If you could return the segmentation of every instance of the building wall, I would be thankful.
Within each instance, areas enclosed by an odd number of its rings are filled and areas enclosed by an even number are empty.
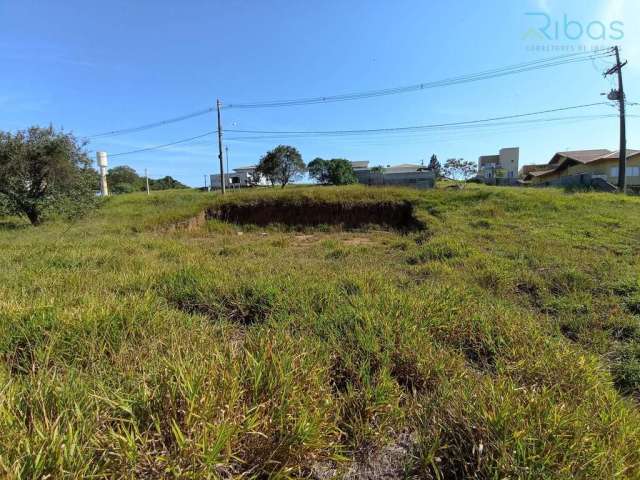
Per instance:
[[[372,172],[368,170],[356,170],[355,173],[359,183],[367,185],[386,185],[409,186],[417,188],[434,188],[436,180],[434,172],[428,171],[418,171],[396,172],[384,173]]]
[[[536,176],[532,177],[531,182],[533,184],[539,184],[547,182],[553,180],[557,179],[562,176],[566,174],[566,170],[561,170],[563,171],[550,173],[544,176],[540,177]]]
[[[491,179],[495,177],[498,170],[502,170],[506,178],[514,179],[518,178],[519,160],[519,147],[501,148],[498,155],[484,155],[479,157],[478,162],[478,176],[487,179]]]
[[[500,160],[500,156],[498,155],[482,155],[484,156],[480,156],[478,160],[478,164],[479,168],[484,167],[482,166],[493,165],[498,164]]]
[[[246,169],[239,169],[224,174],[227,179],[226,186],[229,188],[244,187],[257,185],[262,186],[269,185],[266,179],[262,177],[260,179],[257,183],[253,181],[253,177],[252,177],[254,170]],[[214,189],[220,188],[220,174],[210,174],[210,186]]]
[[[500,164],[502,168],[506,171],[507,178],[518,178],[519,162],[519,147],[511,147],[509,148],[502,148],[499,152]]]
[[[606,176],[608,183],[617,184],[618,178],[618,159],[612,159],[610,160],[581,165],[576,165],[572,166],[567,169],[567,175],[574,175],[584,173],[588,173],[592,175],[601,175]],[[626,170],[626,183],[629,185],[640,185],[640,155],[635,156],[627,159]]]

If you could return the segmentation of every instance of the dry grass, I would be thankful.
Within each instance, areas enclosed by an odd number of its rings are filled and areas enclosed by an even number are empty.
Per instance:
[[[135,194],[111,198],[93,215],[75,224],[52,223],[35,229],[8,218],[0,227],[0,469],[8,478],[256,478],[343,477],[500,478],[637,478],[640,474],[640,417],[636,400],[640,394],[640,279],[639,275],[640,205],[638,199],[613,195],[473,187],[458,192],[346,187],[266,190],[219,197],[195,192],[170,192],[150,196]],[[404,232],[359,226],[358,232],[343,231],[329,224],[310,227],[231,225],[215,219],[191,231],[167,231],[167,226],[228,202],[243,205],[267,201],[309,205],[411,202],[424,230]]]

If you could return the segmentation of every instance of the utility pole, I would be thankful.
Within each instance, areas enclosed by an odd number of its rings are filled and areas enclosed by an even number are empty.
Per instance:
[[[625,108],[625,99],[622,74],[622,68],[627,64],[627,60],[621,64],[620,60],[619,47],[615,46],[613,49],[616,57],[616,65],[604,73],[604,77],[617,73],[618,79],[618,90],[612,90],[607,97],[611,100],[618,100],[619,104],[619,116],[620,120],[619,133],[620,137],[619,142],[619,157],[618,180],[618,187],[620,192],[625,192],[626,172],[626,131]]]
[[[228,146],[225,145],[225,149],[226,167],[226,175],[228,178],[229,172],[229,159]]]
[[[222,136],[221,113],[220,111],[221,107],[221,103],[218,98],[216,102],[217,110],[217,124],[218,142],[220,174],[221,189],[223,196],[226,192],[225,177],[223,163],[222,140]]]
[[[146,187],[147,195],[149,195],[150,194],[149,181],[147,168],[145,168],[145,175]]]
[[[204,186],[205,190],[209,190],[207,188],[207,176],[208,175],[204,174]]]

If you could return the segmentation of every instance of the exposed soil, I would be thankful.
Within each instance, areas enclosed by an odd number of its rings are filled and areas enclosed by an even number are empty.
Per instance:
[[[208,218],[206,212],[201,212],[201,213],[191,218],[168,225],[161,229],[161,231],[168,233],[179,231],[190,231],[195,230],[203,226],[207,218]]]
[[[220,220],[238,224],[251,224],[263,226],[271,224],[279,224],[297,228],[325,225],[339,226],[346,229],[355,229],[373,225],[404,231],[417,230],[424,228],[421,222],[415,218],[413,205],[409,202],[376,202],[348,203],[330,202],[320,203],[316,201],[296,202],[266,200],[247,204],[226,203],[208,210],[206,214],[207,218]]]
[[[344,240],[344,244],[357,246],[358,245],[364,245],[373,243],[371,239],[367,238],[359,237],[354,237],[356,238],[352,238]]]
[[[357,455],[353,462],[346,470],[341,472],[339,467],[330,461],[317,463],[312,467],[310,477],[317,480],[326,480],[336,478],[342,478],[346,480],[403,479],[416,477],[411,474],[409,467],[412,459],[411,454],[415,444],[415,437],[410,432],[402,432],[396,436],[395,440],[380,448]]]

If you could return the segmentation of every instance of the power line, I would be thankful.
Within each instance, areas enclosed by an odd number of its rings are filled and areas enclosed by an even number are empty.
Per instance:
[[[618,114],[597,114],[593,115],[569,116],[535,119],[519,121],[505,122],[492,122],[469,124],[457,124],[446,127],[442,127],[414,130],[384,130],[364,131],[356,135],[332,134],[327,135],[299,134],[284,133],[280,135],[274,134],[250,136],[240,136],[228,137],[227,140],[232,141],[289,138],[295,139],[314,138],[349,137],[356,136],[358,137],[371,135],[382,136],[386,135],[393,138],[411,138],[431,132],[442,133],[478,129],[485,129],[489,127],[527,125],[543,123],[560,122],[564,122],[610,118],[615,118]]]
[[[478,125],[461,125],[468,128],[472,126],[479,127],[486,127],[505,126],[525,124],[543,123],[557,121],[571,121],[595,119],[616,117],[616,114],[602,114],[598,115],[574,116],[565,117],[547,118],[516,122],[489,123]],[[216,134],[217,130],[204,133],[200,135],[179,140],[170,143],[124,152],[113,154],[109,157],[115,157],[162,149],[179,144],[190,142],[210,135]],[[245,140],[258,139],[281,138],[277,136],[259,136],[255,137],[238,137],[228,138],[228,140]],[[632,118],[640,117],[637,115],[627,115]],[[422,133],[419,131],[413,131],[408,134]],[[457,125],[458,129],[462,126]],[[403,133],[401,131],[397,133]]]
[[[602,58],[611,56],[611,49],[599,49],[591,51],[575,53],[508,66],[471,74],[435,81],[406,86],[377,90],[357,92],[347,94],[279,101],[269,101],[253,103],[232,103],[222,106],[223,109],[230,108],[242,109],[249,108],[266,108],[345,101],[399,94],[477,81],[539,69]],[[186,120],[211,113],[217,109],[214,105],[203,109],[182,115],[137,126],[103,132],[87,136],[88,139],[115,136],[142,131]]]
[[[216,107],[210,107],[205,109],[168,119],[128,128],[95,134],[84,138],[96,138],[101,137],[114,136],[146,130],[169,124],[175,123],[199,116],[205,115],[214,111]]]
[[[405,93],[472,82],[546,68],[573,63],[583,62],[611,56],[611,49],[599,49],[588,52],[580,52],[508,66],[486,71],[449,78],[441,80],[400,87],[351,93],[346,94],[285,100],[278,100],[249,103],[230,103],[222,108],[249,109],[258,108],[282,107],[346,101]]]
[[[445,123],[411,126],[368,129],[346,130],[310,131],[279,131],[257,130],[247,130],[229,129],[225,132],[257,134],[294,135],[300,134],[303,135],[328,135],[332,136],[339,135],[352,135],[385,132],[395,132],[431,129],[464,125],[469,125],[524,117],[570,110],[590,107],[594,106],[607,104],[607,102],[597,102],[594,103],[578,105],[525,113],[494,117],[484,119]]]
[[[196,136],[183,139],[175,141],[170,143],[149,147],[130,151],[113,154],[110,155],[110,157],[114,157],[127,155],[149,151],[156,150],[172,146],[183,143],[185,143],[208,136],[217,133],[217,129],[216,131],[210,131]]]

